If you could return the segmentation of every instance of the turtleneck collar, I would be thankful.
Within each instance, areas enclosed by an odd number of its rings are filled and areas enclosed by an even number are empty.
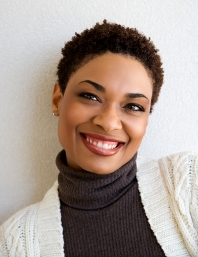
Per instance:
[[[71,168],[67,166],[66,154],[63,149],[58,155],[56,159],[56,164],[60,172],[58,177],[59,187],[59,196],[61,201],[68,206],[78,209],[90,210],[94,210],[106,207],[121,197],[132,185],[135,178],[136,172],[136,160],[137,154],[128,162],[120,168],[114,172],[110,174],[105,175],[101,175],[93,173],[83,170],[76,170]]]

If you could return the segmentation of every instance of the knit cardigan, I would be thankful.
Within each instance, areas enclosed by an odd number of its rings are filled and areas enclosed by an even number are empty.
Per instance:
[[[187,152],[164,157],[159,160],[151,160],[144,158],[138,158],[137,163],[137,177],[141,198],[148,221],[158,241],[167,257],[185,257],[189,256],[194,257],[198,256],[198,154]],[[0,257],[6,257],[64,257],[64,253],[63,230],[61,222],[60,205],[58,194],[58,184],[56,181],[52,188],[46,194],[43,200],[20,211],[3,224],[0,228]]]

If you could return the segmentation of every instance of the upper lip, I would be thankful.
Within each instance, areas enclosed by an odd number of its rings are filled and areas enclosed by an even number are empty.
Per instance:
[[[100,134],[91,133],[81,132],[81,134],[87,136],[103,141],[116,142],[121,143],[125,143],[125,141],[109,136],[104,135]]]

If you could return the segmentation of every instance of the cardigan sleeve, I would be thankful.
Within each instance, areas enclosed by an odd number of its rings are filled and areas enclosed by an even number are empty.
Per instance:
[[[194,170],[195,170],[194,174],[194,178],[192,182],[192,187],[191,204],[191,210],[190,208],[191,213],[192,221],[196,230],[198,236],[198,158],[198,156],[197,155],[194,165],[195,165]],[[198,237],[197,236],[197,241],[198,239]],[[198,249],[198,244],[197,247]]]
[[[164,179],[168,192],[170,209],[173,214],[186,246],[191,256],[198,256],[198,154],[190,152],[186,152],[184,153],[177,154],[164,158],[162,158],[159,162],[160,167],[162,172],[161,173]]]
[[[37,240],[35,240],[36,231],[35,230],[35,220],[36,214],[38,207],[38,203],[28,207],[20,211],[7,220],[0,228],[0,257],[23,257],[27,256],[30,257],[34,257],[38,256],[38,245]]]
[[[42,256],[49,257],[64,257],[63,236],[63,230],[61,220],[60,208],[60,204],[58,194],[58,184],[56,181],[53,186],[45,195],[42,201],[26,208],[20,211],[13,216],[4,223],[0,228],[0,257],[38,257]]]

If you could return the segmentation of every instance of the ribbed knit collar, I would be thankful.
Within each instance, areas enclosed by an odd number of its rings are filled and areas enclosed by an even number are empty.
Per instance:
[[[137,154],[127,163],[113,173],[105,175],[101,175],[82,170],[76,170],[71,168],[67,166],[66,154],[63,149],[58,155],[56,159],[56,164],[60,172],[58,177],[59,187],[59,196],[62,202],[68,206],[78,209],[85,210],[94,210],[106,207],[121,197],[131,186],[135,178],[136,174],[136,160]]]

